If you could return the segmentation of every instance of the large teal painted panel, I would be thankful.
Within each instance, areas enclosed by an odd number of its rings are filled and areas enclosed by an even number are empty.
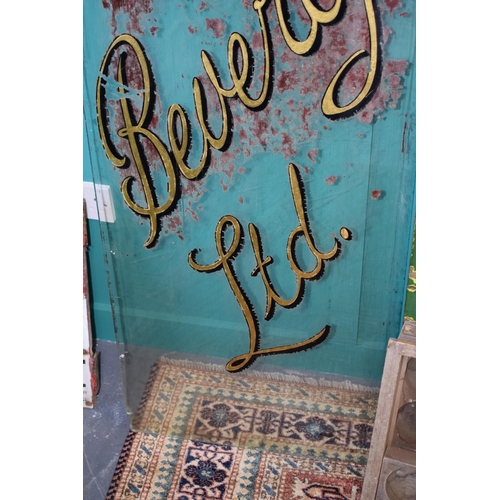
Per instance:
[[[375,2],[358,0],[342,2],[338,17],[331,23],[318,24],[316,43],[307,54],[295,54],[285,40],[277,9],[283,2],[216,1],[144,2],[84,0],[85,119],[91,145],[90,156],[95,182],[111,185],[117,222],[102,225],[104,254],[111,280],[111,300],[119,343],[230,359],[256,349],[251,340],[258,338],[261,350],[302,343],[327,327],[328,333],[302,352],[253,357],[254,367],[270,364],[379,380],[388,338],[397,336],[401,327],[414,211],[415,159],[415,2]],[[215,85],[227,89],[245,72],[240,52],[232,79],[228,65],[228,41],[248,47],[252,69],[247,93],[255,99],[266,80],[265,45],[261,24],[269,35],[272,73],[268,97],[258,109],[252,109],[228,90],[220,102],[203,63],[202,50],[213,64]],[[352,113],[335,114],[321,103],[332,79],[354,53],[365,54],[347,72],[333,101],[342,109],[358,98],[366,84],[371,90]],[[181,156],[193,170],[202,155],[203,137],[193,94],[198,84],[206,95],[204,106],[198,106],[212,131],[209,160],[199,176],[190,180],[180,161]],[[300,1],[289,1],[286,24],[297,41],[307,38],[311,21]],[[277,293],[285,300],[292,300],[303,270],[302,292],[292,308],[275,305],[273,316],[266,318],[265,268]],[[182,150],[183,133],[167,119],[170,109],[187,116],[191,146],[175,157],[174,148]],[[337,244],[342,251],[323,261],[321,273],[313,273],[317,261],[299,226],[310,234],[319,253],[327,254]],[[251,225],[258,228],[263,258],[273,258],[258,270],[258,250],[253,248]],[[217,250],[216,227],[226,219],[223,249]],[[215,265],[217,259],[239,239],[239,252]],[[140,211],[149,205],[167,207],[157,218]],[[215,140],[223,128],[222,109],[227,109],[227,140]],[[120,187],[127,177],[134,179],[126,190],[128,205]],[[325,0],[317,3],[323,12],[335,5]],[[238,239],[238,223],[244,236]]]

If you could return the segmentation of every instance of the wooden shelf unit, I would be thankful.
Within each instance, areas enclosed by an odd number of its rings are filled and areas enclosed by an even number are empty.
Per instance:
[[[408,402],[415,401],[416,397],[409,397],[405,390],[405,380],[409,363],[414,357],[416,361],[416,323],[406,320],[398,338],[389,340],[382,380],[376,416],[362,492],[361,500],[393,500],[397,498],[388,493],[386,487],[388,477],[394,472],[400,470],[410,474],[410,479],[414,481],[416,474],[416,444],[409,443],[400,437],[396,425],[399,409]],[[404,500],[412,497],[403,495]]]

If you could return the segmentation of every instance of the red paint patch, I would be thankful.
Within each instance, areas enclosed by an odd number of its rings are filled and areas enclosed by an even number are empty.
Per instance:
[[[226,27],[226,23],[220,19],[208,19],[207,17],[206,22],[207,31],[209,28],[213,33],[216,38],[220,38],[224,35]]]
[[[177,232],[179,229],[183,224],[183,222],[179,214],[175,214],[168,217],[167,218],[167,227],[173,232]]]
[[[188,31],[192,34],[196,33],[198,31],[197,28],[198,27],[188,26]]]
[[[281,134],[283,139],[282,143],[282,147],[281,150],[285,157],[285,158],[289,158],[293,156],[296,156],[296,150],[292,147],[293,142],[292,138],[287,134],[283,132]]]
[[[242,167],[238,170],[240,174],[243,174],[246,170],[246,169]]]
[[[303,2],[298,3],[296,0],[292,0],[292,4],[294,5],[294,10],[296,10],[298,17],[303,24],[309,27],[311,23],[311,19],[307,13],[303,5]]]
[[[309,118],[311,117],[312,113],[312,112],[310,107],[303,107],[303,105],[302,100],[299,104],[300,111],[301,115],[301,119],[303,124],[302,129],[307,133],[309,137],[316,135],[316,132],[312,132],[309,128]]]
[[[382,193],[380,190],[373,190],[371,193],[371,198],[375,200],[379,198],[381,198],[380,197]]]
[[[228,191],[229,188],[228,187],[221,178],[220,183],[222,186],[223,191],[226,191],[224,192]]]
[[[207,4],[203,1],[199,9],[200,11],[203,10],[208,7],[208,4]]]
[[[279,93],[284,93],[285,91],[293,89],[298,87],[299,77],[298,72],[293,70],[291,71],[282,71],[278,77],[276,81],[276,86]]]
[[[263,43],[263,39],[262,35],[260,31],[255,31],[252,36],[251,43],[252,50],[256,51],[259,50],[263,50],[264,46]]]
[[[253,134],[259,141],[262,146],[266,146],[266,136],[268,132],[270,126],[269,113],[270,112],[269,108],[265,108],[262,112],[255,114],[254,112],[250,115],[253,120],[253,124],[247,126]]]
[[[408,65],[408,62],[404,60],[389,60],[386,64],[387,72],[390,73],[404,74]]]
[[[202,206],[200,205],[196,206],[200,199],[207,190],[204,186],[206,180],[195,180],[191,181],[181,176],[181,194],[183,201],[184,214],[191,217],[195,221],[199,221],[198,216],[194,209],[195,205],[197,210],[202,211]],[[167,234],[174,231],[177,235],[182,234],[182,227],[184,218],[181,214],[181,207],[177,206],[173,213],[166,217],[166,224],[168,229],[164,232]]]
[[[194,219],[192,220],[198,221],[199,219],[197,213],[189,207],[185,209],[185,213],[191,215],[191,217]]]
[[[111,10],[112,16],[110,24],[113,29],[113,35],[116,36],[117,24],[116,17],[119,11],[129,14],[130,20],[127,24],[127,31],[139,34],[144,35],[144,31],[140,25],[140,22],[144,14],[150,14],[153,10],[152,4],[154,0],[102,0],[103,7]]]
[[[318,149],[316,148],[317,149],[310,150],[307,154],[310,159],[313,163],[316,163],[316,158],[318,154]]]
[[[300,89],[301,95],[310,95],[313,99],[312,109],[317,113],[324,91],[338,70],[341,63],[348,57],[360,49],[370,50],[370,39],[366,11],[362,1],[348,4],[344,17],[334,26],[320,26],[322,43],[316,52],[308,56],[308,65],[304,66],[304,58],[296,55],[285,44],[278,23],[272,31],[274,46],[280,49],[276,54],[276,58],[281,60],[285,69],[276,73],[275,86],[277,93],[282,94]],[[372,98],[356,116],[361,122],[369,124],[386,109],[395,109],[402,95],[403,83],[402,77],[408,65],[406,61],[386,61],[382,63],[381,81]],[[364,58],[355,64],[346,74],[339,91],[338,100],[340,105],[345,105],[357,97],[365,82],[368,70],[369,58]],[[387,0],[379,6],[382,12],[392,11],[400,5],[400,0]],[[393,30],[384,25],[381,31],[382,43],[388,43]],[[301,112],[302,105],[298,105],[296,111]],[[308,20],[305,24],[310,25]]]
[[[232,178],[236,168],[234,161],[236,158],[235,154],[229,149],[222,153],[220,157],[215,164],[218,166],[214,166],[214,162],[211,164],[213,171],[217,171],[222,172],[226,175],[230,183],[233,184]]]
[[[399,0],[385,0],[385,4],[386,4],[391,14],[396,8],[401,7],[401,4]]]
[[[403,81],[402,75],[404,75],[408,66],[408,62],[404,60],[390,60],[383,66],[381,80],[378,88],[373,97],[361,113],[357,115],[360,120],[365,123],[370,124],[376,116],[380,117],[380,113],[385,109],[396,109],[398,100],[402,97]]]
[[[238,200],[242,205],[244,202],[244,201],[242,197],[240,196],[238,199]]]
[[[332,175],[325,179],[325,182],[329,185],[334,185],[338,178],[338,176]]]
[[[150,30],[152,36],[154,36],[158,30],[160,28],[156,27],[151,27]]]
[[[410,14],[408,12],[404,12],[399,15],[402,17],[406,17]]]

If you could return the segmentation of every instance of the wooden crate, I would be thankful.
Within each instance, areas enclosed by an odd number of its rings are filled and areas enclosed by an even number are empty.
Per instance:
[[[416,361],[416,323],[406,320],[398,338],[389,340],[383,374],[376,416],[362,493],[361,500],[408,500],[415,497],[413,493],[416,476],[416,444],[413,439],[403,432],[404,440],[398,428],[398,414],[405,404],[411,405],[411,410],[416,407],[416,395],[414,381],[414,368]],[[395,496],[392,488],[394,477],[407,490],[403,496]]]

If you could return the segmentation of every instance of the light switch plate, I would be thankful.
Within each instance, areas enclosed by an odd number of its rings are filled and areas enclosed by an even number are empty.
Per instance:
[[[83,182],[83,195],[86,202],[87,212],[87,218],[90,219],[100,220],[104,222],[114,223],[116,219],[110,186],[97,184],[94,185],[92,182]]]

